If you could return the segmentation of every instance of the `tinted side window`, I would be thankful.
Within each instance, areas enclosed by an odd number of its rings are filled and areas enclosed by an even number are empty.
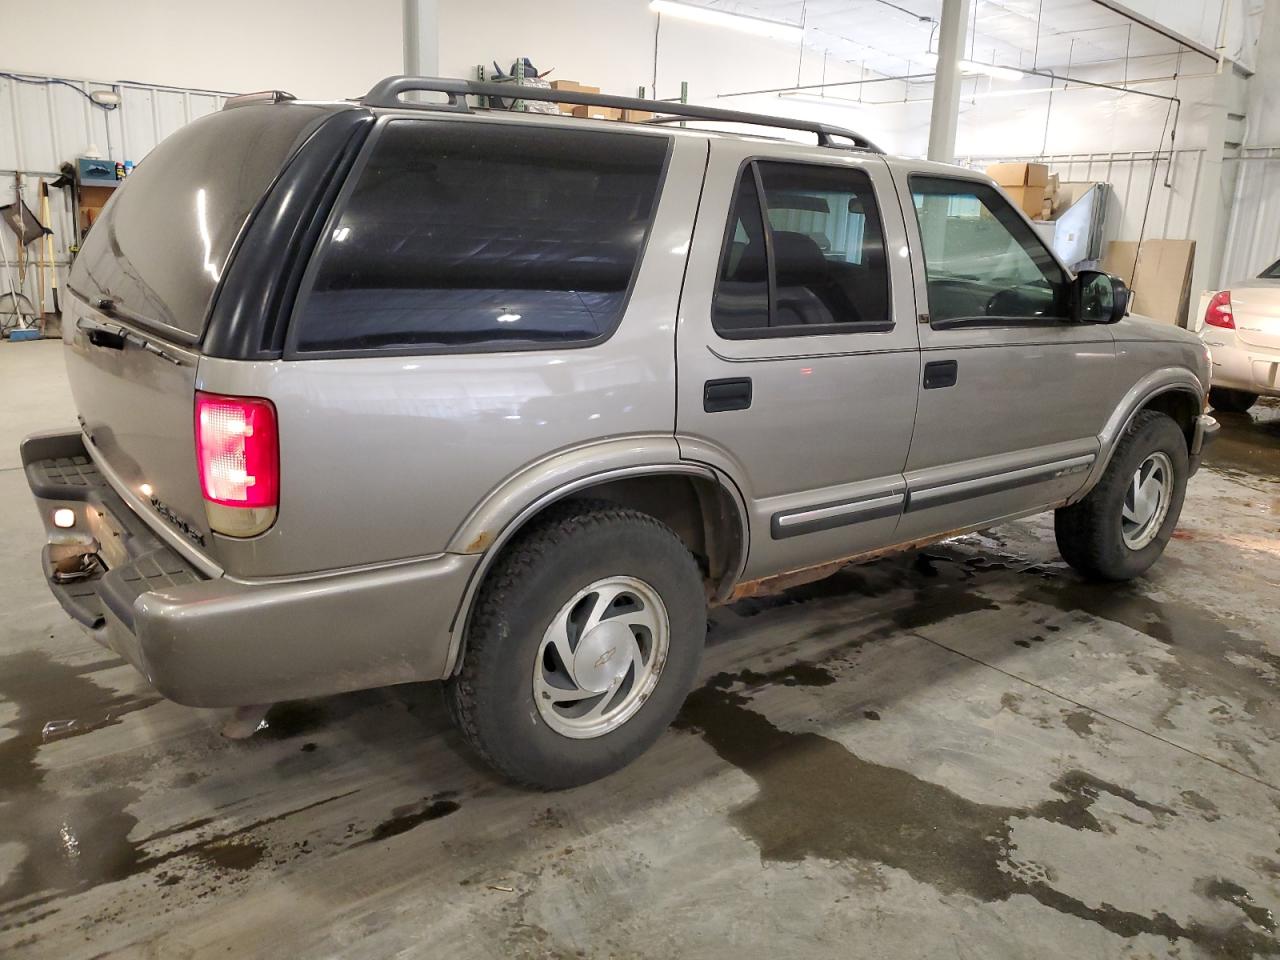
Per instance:
[[[618,322],[652,216],[669,142],[669,138],[492,124],[405,120],[391,122],[382,132],[321,253],[312,288],[303,306],[297,349],[323,351],[395,347],[513,346],[586,342],[610,334]]]
[[[861,170],[819,165],[760,162],[743,171],[722,259],[722,268],[713,309],[713,324],[721,334],[731,337],[798,335],[884,328],[889,321],[889,281],[880,216],[869,177]],[[763,186],[763,205],[758,197]]]
[[[1066,319],[1069,315],[1067,276],[1032,230],[1001,195],[989,185],[955,179],[912,176],[910,181],[926,267],[930,319],[932,323],[969,319],[1015,322],[1039,319]]]
[[[1277,261],[1263,271],[1259,276],[1260,279],[1280,279],[1280,261]]]

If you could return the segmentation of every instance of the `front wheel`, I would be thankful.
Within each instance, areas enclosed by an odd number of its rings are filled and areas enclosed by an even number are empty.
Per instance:
[[[1149,410],[1140,412],[1119,442],[1100,481],[1083,500],[1055,512],[1055,535],[1061,555],[1073,567],[1088,577],[1119,582],[1137,577],[1149,569],[1162,554],[1176,526],[1183,503],[1189,469],[1187,442],[1179,426],[1164,413]]]
[[[536,520],[504,551],[482,586],[469,630],[462,669],[446,686],[451,709],[463,734],[490,765],[518,783],[545,789],[561,789],[592,781],[623,767],[650,746],[674,718],[695,679],[705,638],[706,612],[701,573],[692,555],[674,532],[653,517],[601,501],[573,501],[555,507]]]
[[[1234,413],[1242,413],[1247,411],[1257,402],[1259,395],[1245,391],[1219,387],[1211,387],[1209,397],[1211,406],[1219,412]]]

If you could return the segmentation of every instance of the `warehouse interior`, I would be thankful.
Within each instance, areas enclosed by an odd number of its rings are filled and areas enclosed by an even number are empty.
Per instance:
[[[365,0],[226,1],[215,7],[140,0],[109,15],[85,1],[0,3],[0,399],[0,957],[842,957],[1268,957],[1280,948],[1280,0],[543,0]],[[798,391],[862,347],[804,348],[802,336],[687,344],[699,253],[718,277],[727,210],[713,204],[712,176],[755,169],[767,244],[779,242],[767,162],[856,130],[850,164],[878,163],[878,152],[934,177],[988,177],[1044,252],[1073,278],[1107,274],[1163,347],[1148,380],[1204,354],[1216,389],[1181,370],[1197,392],[1184,426],[1194,473],[1160,559],[1133,579],[1105,583],[1064,559],[1054,512],[1025,510],[852,546],[821,570],[778,528],[793,514],[824,533],[833,497],[788,501],[736,542],[740,563],[692,550],[707,578],[706,638],[695,680],[666,731],[617,772],[558,791],[513,782],[455,719],[479,616],[532,505],[499,537],[474,518],[514,494],[512,479],[433,485],[433,463],[493,463],[490,439],[523,471],[551,460],[554,374],[529,374],[542,352],[393,349],[396,373],[348,350],[296,360],[293,329],[277,351],[244,356],[139,332],[104,280],[98,222],[145,181],[149,153],[220,117],[322,100],[385,108],[369,91],[393,75],[504,84],[460,100],[480,115],[545,114],[551,129],[666,133],[676,142],[620,329],[542,363],[615,350],[561,399],[584,412],[636,383],[668,388],[665,440],[682,444],[683,408],[715,399],[683,374],[723,360],[721,385],[769,397],[762,361],[794,363],[793,439],[752,431],[760,477],[814,475],[841,449],[856,463],[897,430],[902,511],[912,504],[910,443],[932,433],[1036,435],[1047,450],[1096,399],[1056,368],[1048,333],[1022,339],[1020,360],[986,387],[981,424],[902,393],[905,429],[846,383],[817,403]],[[103,438],[124,394],[101,393],[106,368],[133,379],[119,448],[162,429],[166,387],[189,349],[196,356],[179,421],[210,392],[278,396],[280,505],[213,569],[239,585],[268,582],[292,501],[323,505],[291,549],[322,543],[307,578],[384,557],[366,545],[335,562],[379,500],[398,532],[443,525],[466,548],[416,551],[428,559],[472,557],[442,684],[368,636],[392,616],[350,604],[316,615],[315,647],[369,644],[381,682],[332,681],[332,694],[178,703],[152,670],[79,623],[56,587],[94,582],[115,566],[109,552],[71,573],[56,548],[77,539],[72,500],[42,493],[31,434]],[[892,268],[893,351],[915,376],[941,311],[902,301],[925,288],[913,225],[931,201],[900,185],[889,208],[876,179]],[[215,313],[231,301],[217,217],[199,190],[196,210],[150,209],[146,246],[186,250],[185,226]],[[192,530],[185,505],[143,482],[131,501],[159,540],[228,541],[206,487],[210,526]],[[1117,409],[1085,455],[1059,441],[1055,463],[1104,471],[1103,451],[1138,428]],[[827,200],[790,209],[785,232],[830,256]],[[403,423],[438,421],[460,394],[481,413],[412,451]],[[251,184],[257,167],[227,142],[190,170]],[[667,305],[663,374],[642,351],[634,313]],[[236,266],[280,251],[255,245],[264,199],[227,234]],[[368,497],[330,497],[338,481],[385,463],[401,466]],[[447,90],[413,86],[388,110],[445,115]],[[491,208],[517,189],[481,179],[460,192]],[[272,629],[226,639],[278,662]],[[87,342],[152,364],[88,365]],[[508,143],[475,141],[490,159],[524,150],[514,119]],[[635,449],[653,432],[627,426],[600,440]],[[1107,355],[1142,355],[1148,335],[1117,336]],[[681,266],[664,285],[645,272],[660,254]],[[465,494],[477,512],[425,521]],[[170,613],[175,633],[219,604]],[[692,227],[662,250],[678,204]],[[318,282],[304,252],[289,291]],[[1096,363],[1097,340],[1081,340],[1070,363]],[[317,245],[340,246],[348,228],[335,218]],[[711,162],[680,152],[707,130]],[[162,459],[203,457],[188,435]],[[571,555],[545,549],[537,564],[569,570]],[[767,268],[767,310],[775,309],[783,278]],[[382,417],[351,441],[354,410]],[[472,246],[472,271],[506,236]],[[379,166],[349,149],[354,179]],[[770,530],[782,560],[758,567]],[[864,199],[846,206],[870,237]],[[449,362],[456,381],[423,385]],[[133,282],[123,257],[110,283]]]

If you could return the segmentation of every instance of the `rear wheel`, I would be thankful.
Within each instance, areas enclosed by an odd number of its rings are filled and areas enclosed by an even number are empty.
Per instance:
[[[1217,411],[1231,413],[1242,413],[1247,411],[1257,402],[1259,395],[1254,393],[1221,387],[1212,387],[1209,396],[1211,406]]]
[[[1083,500],[1055,512],[1055,534],[1061,555],[1070,565],[1088,577],[1121,582],[1143,574],[1161,556],[1179,518],[1185,494],[1189,460],[1186,440],[1177,424],[1165,414],[1150,410],[1140,412],[1119,442],[1101,480]]]
[[[572,501],[552,508],[504,551],[482,587],[472,619],[462,671],[446,685],[451,709],[462,732],[486,761],[512,780],[531,786],[556,790],[588,782],[621,768],[650,746],[675,717],[696,676],[705,636],[706,615],[701,573],[691,554],[672,530],[648,515],[600,501]]]

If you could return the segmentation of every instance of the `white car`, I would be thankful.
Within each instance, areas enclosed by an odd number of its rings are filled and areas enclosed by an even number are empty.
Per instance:
[[[1242,412],[1253,406],[1260,396],[1280,397],[1280,261],[1276,261],[1254,279],[1230,285],[1229,289],[1205,292],[1195,321],[1197,331],[1212,351],[1212,386],[1209,402],[1217,411]]]

